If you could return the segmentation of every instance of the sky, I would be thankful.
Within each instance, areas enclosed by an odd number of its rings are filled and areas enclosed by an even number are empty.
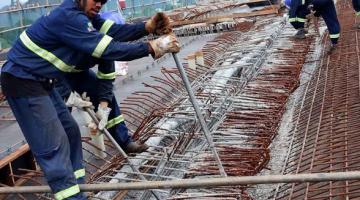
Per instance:
[[[7,5],[10,5],[11,1],[12,0],[0,0],[0,8],[1,8]]]
[[[11,4],[11,0],[0,0],[0,8],[1,8],[5,6],[9,6]],[[21,3],[24,1],[29,1],[27,0],[20,0],[20,4]]]

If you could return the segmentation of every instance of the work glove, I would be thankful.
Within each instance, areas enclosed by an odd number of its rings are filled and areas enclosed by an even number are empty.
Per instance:
[[[71,92],[69,97],[68,98],[66,102],[66,106],[71,107],[76,107],[81,109],[88,108],[93,108],[93,106],[91,102],[89,97],[86,97],[86,93],[83,93],[83,98],[76,92]]]
[[[97,110],[96,115],[99,120],[98,128],[99,130],[103,130],[106,126],[108,121],[109,113],[110,115],[111,108],[107,107],[102,107],[104,106],[99,105]]]
[[[152,49],[154,54],[153,55],[154,59],[157,59],[167,53],[176,53],[180,51],[180,45],[176,38],[175,34],[172,33],[172,34],[165,35],[160,37],[160,38],[150,41],[149,40],[149,45],[150,45]]]
[[[148,33],[152,33],[156,35],[162,35],[170,33],[172,30],[170,25],[170,21],[169,17],[165,14],[161,12],[160,12],[156,14],[151,18],[151,19],[146,22],[145,27],[145,28]]]
[[[317,11],[315,9],[313,4],[310,4],[308,7],[309,12],[310,10],[310,15],[313,15],[315,17],[320,17],[320,13]]]

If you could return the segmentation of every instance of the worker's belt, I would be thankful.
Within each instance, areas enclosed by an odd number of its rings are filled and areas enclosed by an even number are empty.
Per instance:
[[[57,80],[53,79],[51,79],[45,78],[47,79],[43,79],[39,81],[41,83],[45,90],[50,91],[54,88],[55,82]]]
[[[1,74],[1,82],[2,90],[5,96],[12,97],[26,97],[43,96],[48,95],[50,90],[53,88],[53,84],[54,82],[49,80],[45,82],[46,81],[38,81],[29,79],[25,79],[17,77],[9,73],[4,72],[2,73]]]

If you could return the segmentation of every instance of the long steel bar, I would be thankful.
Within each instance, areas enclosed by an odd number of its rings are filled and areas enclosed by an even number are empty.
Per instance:
[[[106,191],[129,190],[163,189],[186,188],[203,188],[225,186],[233,186],[255,184],[291,183],[321,182],[333,181],[360,180],[360,171],[355,171],[351,172],[345,172],[323,173],[304,174],[282,175],[249,176],[235,177],[210,178],[204,179],[189,179],[166,181],[151,181],[131,183],[112,183],[90,184],[81,184],[79,189],[83,192],[90,191]],[[41,193],[52,192],[49,186],[22,186],[20,187],[0,187],[0,194],[29,193]]]
[[[133,162],[130,160],[128,156],[116,141],[111,135],[107,129],[105,128],[104,127],[103,132],[109,139],[116,148],[128,163],[131,168],[139,177],[141,179],[145,181],[147,180],[135,166]],[[97,124],[99,124],[99,121],[96,116],[93,110],[89,108],[86,108],[86,110],[90,116],[94,121]],[[161,199],[159,195],[154,191],[151,191],[155,198],[159,200]]]
[[[185,71],[177,56],[177,54],[173,53],[172,54],[173,58],[180,73],[183,81],[191,102],[192,103],[196,114],[202,128],[204,132],[205,137],[213,153],[219,169],[221,175],[226,177],[227,176],[217,151],[216,151],[212,136],[205,122],[203,115],[202,115],[198,105],[194,94],[192,90],[191,85],[188,79]]]

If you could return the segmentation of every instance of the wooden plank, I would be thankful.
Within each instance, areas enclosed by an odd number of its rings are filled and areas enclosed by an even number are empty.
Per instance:
[[[185,25],[200,23],[204,23],[211,24],[216,23],[233,21],[234,18],[241,18],[259,16],[273,14],[277,14],[278,12],[278,6],[272,5],[274,6],[268,6],[261,10],[248,13],[235,13],[228,15],[219,16],[215,17],[211,17],[204,19],[189,20],[183,21],[172,22],[171,24],[173,27]]]
[[[0,160],[0,169],[7,165],[11,162],[14,161],[14,160],[28,152],[30,150],[28,144],[25,144],[23,145],[15,151],[9,155],[4,158]]]
[[[248,17],[259,16],[273,14],[278,14],[278,7],[276,6],[269,6],[266,8],[272,8],[270,9],[262,10],[254,12],[246,13],[236,13],[232,14],[233,18],[241,18]]]

